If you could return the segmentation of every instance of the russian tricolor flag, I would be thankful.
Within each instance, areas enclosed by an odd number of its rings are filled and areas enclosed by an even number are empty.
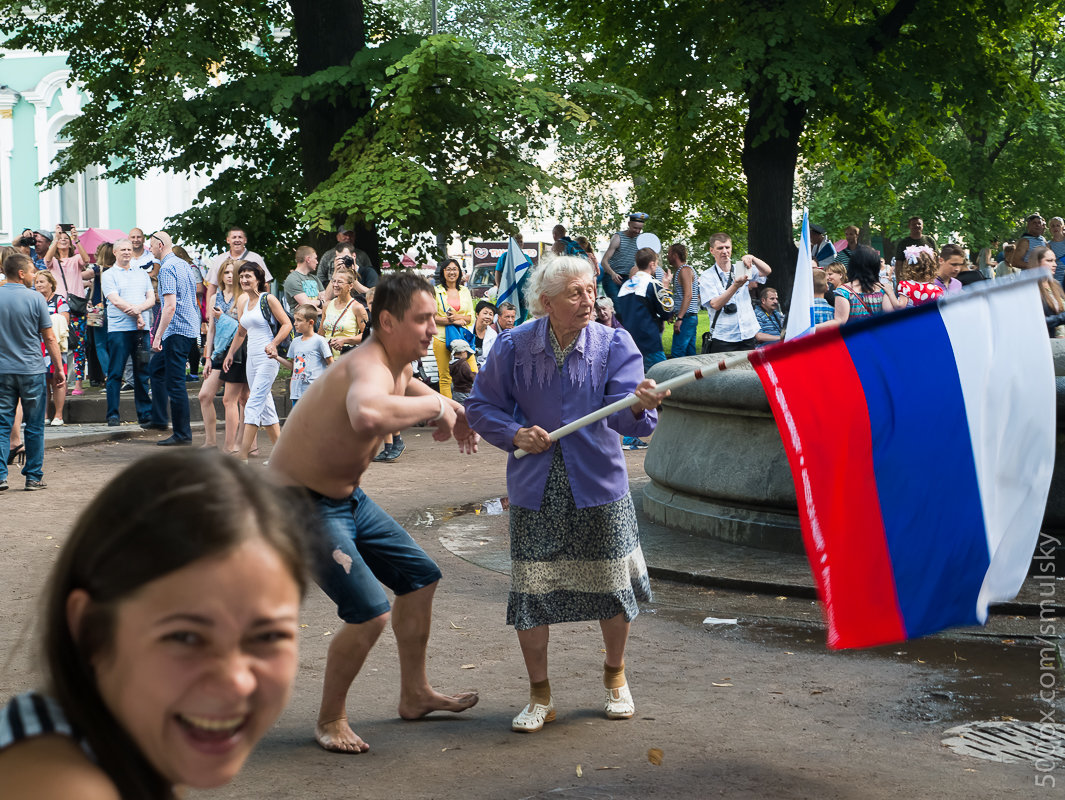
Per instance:
[[[927,635],[948,627],[986,622],[989,604],[1014,598],[1025,579],[1044,514],[1055,453],[1055,387],[1053,363],[1036,281],[1022,279],[973,289],[933,302],[754,351],[750,357],[765,389],[783,439],[795,483],[804,541],[828,619],[828,643],[831,648],[866,647]]]

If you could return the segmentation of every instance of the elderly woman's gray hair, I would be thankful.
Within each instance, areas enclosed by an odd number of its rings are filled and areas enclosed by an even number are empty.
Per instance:
[[[527,307],[534,316],[541,317],[546,313],[541,299],[543,296],[552,297],[559,295],[571,280],[578,277],[594,280],[594,273],[590,263],[586,259],[572,256],[560,256],[542,261],[538,268],[531,270],[525,289],[525,299]]]

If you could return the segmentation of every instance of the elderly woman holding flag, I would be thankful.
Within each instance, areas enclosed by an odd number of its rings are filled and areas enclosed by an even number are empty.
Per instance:
[[[634,715],[634,703],[625,678],[624,658],[630,623],[638,614],[637,602],[651,597],[619,435],[642,436],[654,431],[661,396],[653,380],[644,378],[641,355],[628,332],[593,322],[596,288],[592,266],[585,259],[563,256],[548,261],[530,276],[525,299],[536,319],[503,333],[495,343],[465,407],[469,424],[489,442],[511,454],[508,463],[512,575],[506,622],[515,626],[531,684],[529,703],[512,722],[513,731],[535,732],[556,718],[548,677],[549,625],[594,619],[600,621],[605,647],[604,681],[606,716],[624,720]],[[637,402],[554,442],[547,433],[633,393]],[[520,448],[530,455],[519,460],[514,453]]]

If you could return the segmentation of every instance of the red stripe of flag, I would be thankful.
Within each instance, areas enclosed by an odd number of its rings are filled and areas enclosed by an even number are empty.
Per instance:
[[[897,600],[873,464],[871,434],[862,384],[838,329],[751,353],[751,360],[761,380],[780,429],[796,489],[804,544],[828,619],[828,645],[833,648],[872,646],[907,638]]]

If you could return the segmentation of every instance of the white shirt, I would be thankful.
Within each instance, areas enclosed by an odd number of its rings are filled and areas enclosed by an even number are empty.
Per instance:
[[[140,257],[134,256],[131,260],[131,267],[144,269],[145,270],[150,270],[153,264],[159,263],[152,254],[149,249],[146,248]]]
[[[211,258],[207,263],[207,284],[217,286],[217,276],[219,268],[226,259],[231,257],[228,251],[222,253]],[[251,251],[245,250],[238,260],[243,260],[255,263],[262,267],[265,273],[266,282],[272,281],[272,276],[261,256]],[[234,284],[236,284],[236,276],[234,276]]]
[[[716,315],[717,320],[713,335],[714,340],[733,342],[739,342],[753,337],[760,329],[752,304],[748,286],[749,278],[745,279],[730,301],[736,305],[736,313],[730,315],[722,309],[720,314],[710,306],[711,301],[724,293],[730,276],[734,272],[724,272],[715,265],[702,273],[699,277],[699,287],[701,302],[707,308],[712,324]],[[756,282],[762,284],[766,283],[766,276],[762,275],[756,266],[752,265],[752,274],[756,276]]]

